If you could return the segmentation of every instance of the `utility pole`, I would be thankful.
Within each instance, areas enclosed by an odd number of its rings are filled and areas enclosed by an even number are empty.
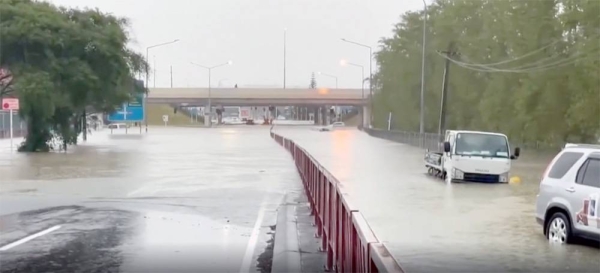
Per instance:
[[[287,51],[287,28],[284,29],[283,46],[283,89],[286,89],[286,65]],[[275,107],[275,111],[274,113],[276,119],[278,115],[278,109],[276,105]]]
[[[173,88],[173,73],[172,64],[170,67],[170,87]]]
[[[86,141],[87,141],[87,117],[86,110],[84,107],[83,111],[82,116],[83,140]]]
[[[451,58],[459,54],[453,50],[454,46],[454,42],[451,42],[448,47],[446,51],[439,52],[446,54],[445,68],[444,70],[442,91],[441,102],[440,114],[439,123],[438,134],[441,135],[445,133],[446,127],[447,118],[446,114],[447,108],[448,88],[450,61]]]
[[[425,61],[426,43],[427,17],[428,15],[427,4],[425,0],[423,0],[424,10],[423,28],[422,41],[422,53],[421,76],[421,80],[420,103],[420,115],[419,132],[422,136],[424,134],[425,110],[424,100],[425,80]],[[420,144],[423,146],[423,143]]]

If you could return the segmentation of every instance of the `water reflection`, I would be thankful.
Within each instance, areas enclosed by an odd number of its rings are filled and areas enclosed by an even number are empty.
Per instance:
[[[525,156],[514,162],[513,174],[521,176],[522,182],[518,184],[447,183],[427,176],[423,162],[423,150],[414,147],[374,138],[359,131],[350,131],[351,136],[341,140],[333,134],[297,129],[279,129],[279,133],[294,140],[307,150],[339,179],[380,240],[384,241],[394,256],[410,272],[486,272],[527,271],[548,272],[563,271],[596,272],[600,266],[600,253],[598,249],[579,245],[568,245],[558,249],[549,245],[542,234],[542,227],[536,223],[534,215],[535,197],[539,188],[539,178],[552,156],[547,154]],[[342,167],[340,162],[348,162],[346,151],[353,151],[351,163]],[[335,149],[322,149],[325,147],[335,147]]]

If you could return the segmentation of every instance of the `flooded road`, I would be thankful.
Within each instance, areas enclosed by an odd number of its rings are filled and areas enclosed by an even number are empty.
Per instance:
[[[284,128],[280,127],[274,131],[292,140],[303,147],[337,178],[366,219],[378,238],[383,242],[407,272],[600,272],[600,253],[598,244],[557,246],[549,244],[542,233],[542,227],[536,223],[534,213],[535,200],[541,175],[550,159],[533,155],[525,155],[514,163],[513,174],[521,177],[523,182],[516,184],[447,183],[426,175],[426,168],[422,165],[423,151],[417,148],[372,137],[354,129],[343,129],[330,132],[318,132],[307,129]]]
[[[131,129],[127,135],[123,131],[116,131],[111,136],[108,130],[93,133],[87,142],[73,148],[67,153],[31,154],[9,153],[5,141],[0,144],[0,272],[46,272],[55,271],[78,272],[256,272],[257,257],[264,251],[271,232],[270,226],[276,223],[276,211],[287,191],[300,189],[301,185],[295,168],[286,151],[270,139],[268,128],[258,127],[202,128],[151,128],[147,136]]]

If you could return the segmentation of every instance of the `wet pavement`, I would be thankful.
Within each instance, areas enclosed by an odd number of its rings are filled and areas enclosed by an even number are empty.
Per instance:
[[[600,246],[595,241],[576,245],[550,245],[542,233],[542,227],[536,223],[534,213],[535,200],[541,175],[551,158],[546,155],[524,154],[514,163],[512,174],[521,177],[522,181],[516,184],[445,183],[441,180],[427,176],[423,163],[423,151],[418,148],[371,137],[355,129],[342,129],[331,132],[319,132],[305,128],[276,127],[274,131],[295,141],[312,155],[340,181],[379,239],[384,242],[393,255],[407,272],[600,272]]]
[[[260,271],[256,267],[258,257],[266,248],[276,221],[276,211],[288,189],[298,189],[301,182],[287,152],[270,139],[268,127],[215,128],[211,129],[151,127],[147,136],[132,128],[126,136],[124,131],[115,131],[111,136],[108,130],[93,133],[86,142],[64,153],[32,154],[9,153],[5,139],[0,142],[0,272],[249,272]]]

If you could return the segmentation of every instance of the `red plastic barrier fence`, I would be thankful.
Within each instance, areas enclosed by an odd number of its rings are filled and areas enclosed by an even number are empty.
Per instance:
[[[327,257],[325,269],[337,272],[404,272],[396,260],[392,257],[387,249],[376,237],[363,216],[355,206],[351,204],[343,191],[343,187],[334,177],[303,149],[290,140],[271,132],[271,137],[290,152],[294,160],[302,180],[305,191],[308,197],[317,230],[316,236],[321,239],[321,251],[327,252]]]

